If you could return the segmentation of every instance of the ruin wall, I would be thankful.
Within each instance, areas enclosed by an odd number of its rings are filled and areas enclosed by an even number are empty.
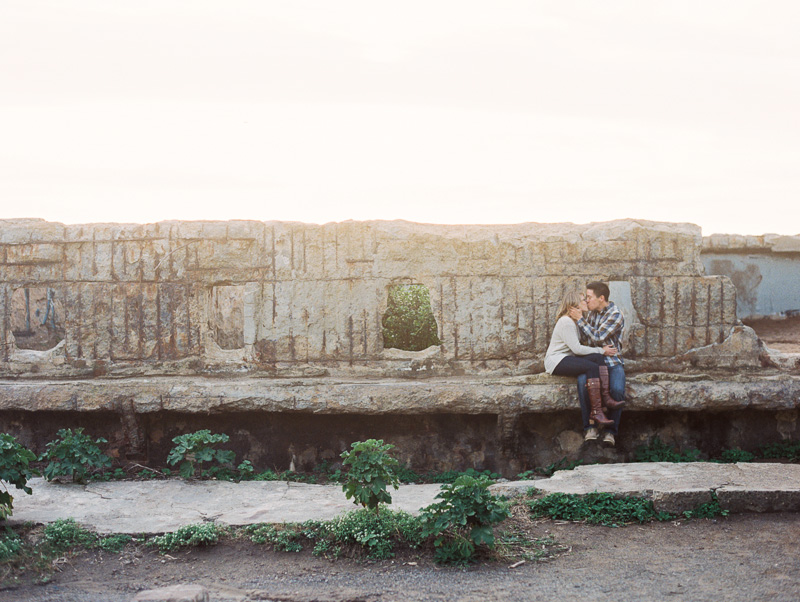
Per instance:
[[[702,237],[698,226],[629,220],[592,224],[524,224],[505,226],[446,226],[393,222],[346,222],[321,225],[279,222],[163,222],[146,225],[112,224],[66,225],[35,220],[2,220],[0,228],[0,377],[32,378],[245,373],[279,376],[393,376],[422,359],[434,374],[449,375],[490,373],[514,375],[540,372],[558,304],[565,290],[584,287],[588,280],[605,280],[628,298],[626,359],[645,360],[649,370],[694,348],[723,342],[736,324],[736,289],[727,276],[706,276],[700,259]],[[424,353],[384,350],[381,325],[390,285],[418,283],[428,287],[441,345]],[[47,343],[21,345],[27,330],[21,326],[21,293],[25,288],[35,296],[36,318],[63,330],[63,342],[50,349]]]

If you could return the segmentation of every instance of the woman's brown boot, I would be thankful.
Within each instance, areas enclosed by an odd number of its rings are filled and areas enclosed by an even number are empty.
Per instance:
[[[591,378],[587,380],[587,388],[590,405],[591,407],[589,423],[604,426],[614,425],[614,421],[609,419],[604,415],[602,407],[601,387],[599,378]]]
[[[598,366],[599,371],[600,389],[603,408],[614,410],[622,407],[625,405],[625,401],[616,401],[610,396],[609,383],[609,374],[607,366]]]

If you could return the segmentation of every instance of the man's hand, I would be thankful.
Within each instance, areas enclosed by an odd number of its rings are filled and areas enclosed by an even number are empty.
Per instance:
[[[617,349],[613,346],[609,345],[602,347],[603,351],[603,355],[608,356],[613,356],[617,355]]]
[[[568,315],[571,319],[575,320],[576,322],[583,317],[583,313],[579,308],[575,307],[571,307],[569,310]]]

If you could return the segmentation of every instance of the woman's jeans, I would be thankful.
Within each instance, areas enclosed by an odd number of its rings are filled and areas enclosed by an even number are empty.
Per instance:
[[[626,379],[623,365],[619,364],[609,368],[609,382],[610,396],[617,401],[623,401],[625,397],[625,391]],[[584,430],[589,429],[592,425],[588,424],[591,410],[586,389],[587,378],[585,374],[578,376],[577,381],[578,393],[581,409]],[[605,431],[615,435],[618,433],[622,409],[610,410],[606,413],[606,417],[614,421],[614,424],[605,428]]]
[[[575,376],[586,375],[587,378],[599,378],[599,372],[598,367],[605,364],[604,354],[596,353],[583,356],[567,356],[562,359],[553,371],[553,375],[560,376]]]

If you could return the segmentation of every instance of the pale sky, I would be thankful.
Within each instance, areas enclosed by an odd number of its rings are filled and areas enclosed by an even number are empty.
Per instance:
[[[795,0],[547,1],[335,1],[0,0],[0,218],[36,217],[65,222],[151,222],[166,219],[277,219],[320,223],[350,219],[399,219],[438,223],[591,222],[625,217],[700,224],[704,232],[800,234],[800,3]]]

